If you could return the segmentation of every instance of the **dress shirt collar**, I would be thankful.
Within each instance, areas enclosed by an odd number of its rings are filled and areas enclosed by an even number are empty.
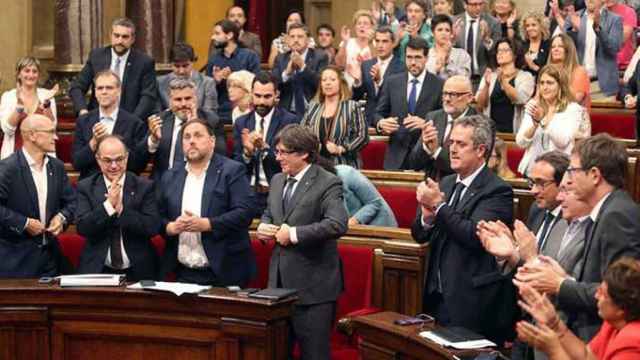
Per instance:
[[[466,116],[469,111],[469,107],[467,107],[458,117],[454,118],[453,117],[451,114],[447,114],[447,123],[453,123],[454,121],[463,117]]]
[[[466,23],[468,26],[473,19],[475,21],[474,26],[479,24],[480,18],[481,20],[481,15],[475,18],[471,17],[469,13],[465,11]]]
[[[306,62],[307,57],[309,49],[309,47],[307,47],[301,55],[302,59]],[[292,51],[293,53],[293,50]]]
[[[260,119],[264,119],[264,121],[265,125],[270,123],[271,120],[274,113],[275,105],[269,112],[266,116],[263,117],[261,116],[256,112],[254,112],[255,116],[256,123],[256,127],[259,124],[260,120]]]
[[[25,148],[22,148],[23,156],[24,154],[25,159],[30,167],[30,168],[34,169],[38,171],[42,171],[47,165],[49,160],[47,155],[45,153],[44,157],[42,169],[39,170],[36,167],[36,162],[30,155],[26,150]]]
[[[601,208],[604,203],[609,196],[611,195],[611,192],[603,196],[593,208],[590,213],[590,215],[589,215],[594,223],[596,222]]]
[[[559,204],[558,206],[554,208],[551,212],[551,213],[554,217],[554,219],[557,219],[561,211],[561,207]]]
[[[116,58],[120,58],[121,60],[121,66],[125,66],[126,63],[129,55],[131,52],[130,48],[126,53],[122,55],[118,55],[112,47],[111,50],[112,61],[115,61]]]
[[[210,158],[206,165],[202,174],[198,175],[192,172],[190,163],[187,161],[185,164],[185,169],[187,173],[188,176],[192,176],[196,178],[201,179],[204,175],[205,177],[210,165],[211,160]]]
[[[580,225],[581,224],[587,219],[590,218],[590,215],[585,215],[581,216],[572,220],[571,223],[572,224]]]
[[[473,181],[485,167],[485,164],[484,164],[481,166],[470,175],[463,179],[462,180],[459,174],[458,174],[456,179],[456,183],[461,181],[463,185],[467,188],[471,185]]]
[[[307,164],[299,173],[292,177],[296,179],[296,184],[299,183],[311,166],[311,164]],[[290,176],[286,177],[289,178]]]
[[[100,107],[99,112],[99,120],[101,121],[105,118],[111,118],[114,123],[117,119],[119,109],[117,106],[114,111],[110,114],[105,114]]]
[[[410,73],[408,73],[408,86],[411,86],[412,83],[410,82],[414,79],[417,79],[418,81],[418,86],[422,86],[422,85],[424,82],[426,75],[427,71],[425,66],[425,68],[419,76],[415,77]]]
[[[123,174],[117,182],[120,185],[121,189],[124,189],[124,184],[126,176],[126,173],[123,173]],[[108,191],[111,186],[112,182],[111,181],[107,179],[107,177],[103,175],[103,177],[107,191]]]
[[[381,66],[385,66],[389,64],[393,59],[394,55],[392,54],[386,59],[381,59],[379,56],[377,59],[378,64]]]

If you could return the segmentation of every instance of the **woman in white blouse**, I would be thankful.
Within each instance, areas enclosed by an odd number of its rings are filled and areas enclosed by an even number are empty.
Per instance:
[[[453,36],[452,38],[453,24],[451,18],[446,15],[435,15],[431,20],[431,26],[434,36],[434,46],[429,52],[426,66],[428,71],[438,76],[444,80],[456,75],[470,76],[471,69],[471,59],[468,53],[463,49],[453,47]]]
[[[375,22],[374,18],[368,10],[357,10],[352,18],[355,37],[351,37],[351,31],[347,26],[343,26],[341,32],[342,41],[335,58],[335,64],[342,70],[346,70],[344,74],[346,80],[350,87],[353,86],[354,78],[351,74],[354,66],[359,67],[363,62],[372,58],[372,50],[371,41],[373,37]]]
[[[589,119],[585,112],[584,108],[575,102],[566,77],[557,67],[546,65],[539,73],[536,98],[527,103],[525,113],[522,124],[516,136],[516,143],[526,150],[518,168],[519,172],[526,176],[529,172],[536,158],[542,153],[553,150],[557,150],[570,154],[577,138],[589,137],[591,132]]]
[[[17,150],[21,148],[22,140],[19,134],[19,128],[21,121],[29,115],[36,113],[42,114],[52,119],[57,125],[57,115],[55,102],[53,98],[59,90],[56,84],[51,90],[38,87],[41,69],[39,61],[35,58],[31,57],[26,57],[19,60],[16,66],[16,88],[3,93],[0,102],[0,123],[3,134],[2,146],[0,150],[0,159],[7,158]]]

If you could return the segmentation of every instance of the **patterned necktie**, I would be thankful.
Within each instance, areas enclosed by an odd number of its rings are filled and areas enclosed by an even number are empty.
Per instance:
[[[176,126],[178,130],[174,145],[174,155],[171,169],[184,165],[185,159],[184,161],[184,156],[181,138],[181,133],[182,121],[176,118],[175,121],[174,126]]]
[[[293,189],[297,181],[294,177],[290,177],[287,179],[287,183],[285,193],[283,199],[283,207],[285,215],[288,212],[290,204],[291,199],[293,195]]]

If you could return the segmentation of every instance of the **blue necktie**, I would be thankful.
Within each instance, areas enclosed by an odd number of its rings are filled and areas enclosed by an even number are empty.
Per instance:
[[[408,110],[409,114],[413,115],[415,114],[417,99],[417,85],[419,81],[418,80],[414,78],[415,79],[411,80],[412,85],[408,100]]]

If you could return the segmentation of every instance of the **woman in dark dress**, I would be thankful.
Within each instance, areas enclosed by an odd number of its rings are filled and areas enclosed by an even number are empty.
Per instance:
[[[550,44],[549,39],[549,27],[547,19],[539,12],[532,11],[528,13],[522,18],[521,23],[522,34],[524,41],[524,64],[523,69],[529,71],[536,77],[539,71],[547,62]]]

